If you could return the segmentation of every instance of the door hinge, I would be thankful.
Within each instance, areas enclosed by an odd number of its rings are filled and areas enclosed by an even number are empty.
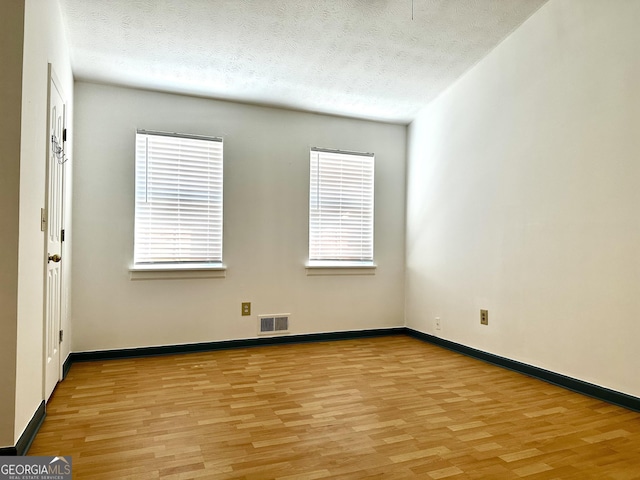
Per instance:
[[[41,208],[41,231],[44,232],[46,231],[47,218],[46,214],[46,210],[43,208]]]
[[[63,330],[60,330],[59,333],[59,343],[62,343],[63,341]]]
[[[61,232],[61,241],[64,242],[65,240],[65,229],[62,229]]]

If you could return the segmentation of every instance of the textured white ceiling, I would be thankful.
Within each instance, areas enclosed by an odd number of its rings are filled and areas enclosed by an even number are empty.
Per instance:
[[[545,0],[378,0],[59,0],[66,27],[76,79],[110,83],[384,121],[407,123],[429,102],[490,51],[542,5]]]

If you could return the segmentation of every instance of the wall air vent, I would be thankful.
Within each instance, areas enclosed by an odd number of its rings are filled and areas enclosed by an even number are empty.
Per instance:
[[[271,315],[258,315],[258,335],[275,335],[289,333],[289,326],[290,314],[275,314]]]

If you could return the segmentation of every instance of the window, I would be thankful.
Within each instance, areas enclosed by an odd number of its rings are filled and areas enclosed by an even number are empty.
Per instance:
[[[374,155],[366,153],[344,152],[313,148],[310,152],[310,198],[309,231],[309,266],[362,266],[373,265],[374,173]]]
[[[166,267],[171,268],[193,268],[222,265],[223,181],[223,144],[221,139],[188,135],[153,132],[138,130],[136,136],[134,268]]]

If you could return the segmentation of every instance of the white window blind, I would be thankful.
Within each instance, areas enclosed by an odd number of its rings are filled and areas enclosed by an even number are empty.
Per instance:
[[[136,137],[135,206],[135,230],[134,265],[165,264],[222,264],[223,191],[223,144],[221,139],[174,134],[168,134],[138,130]]]
[[[374,166],[375,160],[373,154],[364,154],[332,151],[314,148],[310,153],[310,181],[309,260],[311,264],[352,262],[368,264],[373,263],[374,201]]]

